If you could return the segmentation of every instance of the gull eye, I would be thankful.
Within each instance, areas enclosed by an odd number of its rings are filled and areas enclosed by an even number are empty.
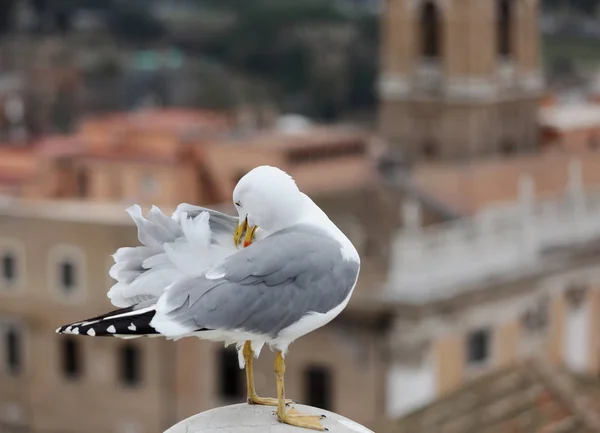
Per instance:
[[[238,201],[233,204],[237,205],[235,206],[242,207],[241,203],[242,202]]]

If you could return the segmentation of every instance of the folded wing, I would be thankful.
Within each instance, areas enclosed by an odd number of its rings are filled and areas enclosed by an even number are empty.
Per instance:
[[[348,297],[357,279],[359,263],[345,260],[338,242],[311,228],[296,227],[278,232],[230,256],[203,275],[182,279],[168,288],[158,301],[151,325],[162,334],[172,337],[201,330],[234,331],[274,337],[281,331],[311,313],[325,314],[344,302]]]

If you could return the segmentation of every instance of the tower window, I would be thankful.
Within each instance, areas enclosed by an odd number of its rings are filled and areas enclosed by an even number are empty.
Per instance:
[[[244,388],[242,373],[239,367],[237,351],[224,348],[219,352],[219,394],[222,399],[235,399],[243,396]]]
[[[332,410],[332,381],[331,372],[328,368],[319,366],[310,366],[305,372],[305,377],[304,381],[305,385],[305,395],[306,403],[311,406],[327,410]]]
[[[21,334],[17,328],[13,326],[9,326],[4,335],[5,354],[5,358],[7,370],[11,375],[18,375],[22,369],[22,349]]]
[[[2,267],[1,272],[2,278],[6,283],[10,284],[15,282],[17,278],[17,267],[15,255],[9,252],[3,253],[1,264]]]
[[[121,380],[124,384],[131,387],[139,385],[141,381],[141,358],[139,348],[132,345],[126,345],[121,348],[120,358],[121,356],[121,367],[120,365]]]
[[[467,359],[469,363],[476,364],[483,363],[489,358],[490,346],[490,334],[489,330],[478,330],[469,334],[467,344]]]
[[[512,7],[511,0],[497,0],[497,50],[499,55],[505,57],[511,56],[512,52],[511,35]]]
[[[69,379],[75,379],[79,377],[82,371],[81,360],[81,354],[79,342],[72,338],[61,339],[62,348],[61,349],[62,363],[61,361],[63,375]]]
[[[436,5],[433,1],[426,1],[423,6],[421,17],[421,24],[420,28],[421,34],[421,48],[423,56],[429,58],[436,58],[440,56],[440,22],[438,9]]]

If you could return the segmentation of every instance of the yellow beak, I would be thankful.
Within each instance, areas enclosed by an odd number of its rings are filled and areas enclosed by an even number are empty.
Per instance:
[[[251,227],[247,227],[246,231],[246,235],[244,239],[244,248],[250,245],[251,245],[252,241],[253,241],[256,230],[259,227],[255,225]]]
[[[234,237],[234,241],[236,248],[240,244],[242,237],[247,230],[248,227],[247,216],[242,223],[238,225],[235,231]]]

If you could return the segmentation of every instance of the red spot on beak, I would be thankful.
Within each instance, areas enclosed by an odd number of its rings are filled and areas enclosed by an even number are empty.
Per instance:
[[[251,242],[247,241],[244,241],[243,247],[245,248],[249,246],[250,244],[251,246]]]

